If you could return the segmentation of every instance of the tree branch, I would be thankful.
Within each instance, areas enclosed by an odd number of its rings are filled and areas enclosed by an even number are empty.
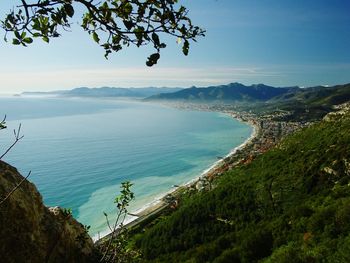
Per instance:
[[[21,128],[21,124],[19,124],[18,130],[13,130],[15,138],[15,139],[11,146],[0,156],[0,160],[17,144],[22,138],[23,140],[24,135],[21,136],[20,134]]]
[[[131,44],[138,47],[152,44],[157,53],[150,56],[146,64],[151,66],[157,63],[161,49],[166,47],[165,43],[160,41],[160,36],[156,33],[163,33],[184,40],[182,49],[184,54],[187,55],[189,47],[189,40],[196,41],[197,37],[204,36],[204,30],[192,24],[188,16],[188,11],[185,7],[177,5],[177,1],[151,0],[153,1],[129,0],[121,1],[111,0],[95,3],[91,0],[51,0],[41,1],[39,0],[35,3],[28,3],[29,0],[20,0],[23,5],[17,6],[18,10],[12,10],[2,22],[2,27],[5,31],[5,40],[8,32],[14,34],[13,44],[26,46],[32,43],[34,38],[40,37],[47,42],[52,38],[60,36],[58,29],[67,30],[71,25],[71,21],[75,11],[73,5],[75,2],[81,5],[85,8],[85,13],[80,23],[84,30],[88,32],[99,45],[104,48],[106,59],[111,52],[117,52]],[[25,35],[29,32],[29,36]]]

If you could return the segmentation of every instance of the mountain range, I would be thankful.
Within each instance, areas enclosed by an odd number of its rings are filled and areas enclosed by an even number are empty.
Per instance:
[[[288,87],[282,88],[278,87],[274,87],[262,84],[257,84],[246,86],[240,83],[231,83],[227,85],[212,86],[206,87],[193,87],[186,89],[181,90],[173,93],[164,94],[160,94],[149,97],[147,100],[180,100],[203,101],[266,101],[273,98],[281,95],[295,92],[299,90],[299,87]]]
[[[256,84],[248,86],[238,83],[231,83],[226,85],[222,85],[205,87],[177,88],[157,88],[153,87],[145,88],[124,88],[108,87],[94,88],[82,87],[69,90],[65,90],[49,92],[25,92],[20,95],[49,95],[69,97],[122,97],[141,98],[147,101],[178,101],[201,102],[226,102],[230,103],[237,102],[253,102],[257,105],[262,103],[267,104],[283,106],[284,107],[305,105],[312,106],[323,106],[339,104],[350,100],[350,84],[339,85],[330,87],[320,86],[301,88],[297,86],[289,87],[275,87],[262,84]]]
[[[259,84],[248,86],[238,83],[232,83],[227,85],[213,86],[205,88],[199,88],[193,87],[188,89],[184,89],[173,93],[155,95],[144,99],[147,101],[185,102],[198,103],[207,103],[232,105],[246,111],[252,111],[256,113],[267,112],[273,112],[277,109],[289,112],[288,120],[310,121],[320,119],[328,113],[332,111],[334,106],[341,104],[350,100],[350,84],[338,85],[329,87],[323,86],[318,86],[305,88],[295,87],[288,87],[280,88]]]

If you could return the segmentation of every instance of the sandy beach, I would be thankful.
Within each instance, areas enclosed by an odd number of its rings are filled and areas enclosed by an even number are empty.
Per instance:
[[[253,129],[251,135],[240,145],[234,148],[224,157],[214,163],[214,164],[204,171],[197,177],[182,185],[175,187],[167,192],[160,198],[146,205],[134,213],[128,215],[132,216],[125,225],[126,228],[130,228],[134,227],[139,224],[151,217],[162,212],[166,208],[171,204],[166,200],[169,199],[169,196],[175,199],[185,190],[191,188],[195,188],[197,183],[201,180],[207,178],[211,177],[221,172],[221,168],[227,158],[233,158],[238,151],[240,152],[244,150],[257,136],[259,132],[259,127],[255,125],[255,121],[253,120],[246,121],[239,118],[234,114],[225,112],[227,114],[231,117],[235,119],[250,125]],[[98,243],[108,238],[113,233],[109,233],[99,237],[93,237],[94,241]]]

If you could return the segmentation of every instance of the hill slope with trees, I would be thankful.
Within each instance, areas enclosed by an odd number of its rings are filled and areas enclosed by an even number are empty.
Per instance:
[[[274,97],[289,93],[300,88],[296,87],[278,88],[261,84],[246,86],[240,83],[231,83],[226,85],[204,87],[196,88],[198,87],[193,87],[176,92],[175,93],[161,94],[150,97],[146,100],[179,100],[202,101],[266,101]]]
[[[188,193],[181,201],[181,205],[177,211],[161,220],[141,234],[136,235],[135,244],[141,249],[145,259],[152,262],[348,262],[350,258],[350,136],[350,113],[329,115],[326,119],[303,130],[287,138],[277,147],[260,156],[248,165],[242,165],[226,173],[221,177],[213,190],[192,195]]]
[[[333,111],[335,106],[346,102],[350,100],[350,84],[345,84],[343,85],[338,85],[330,87],[319,86],[296,90],[276,97],[266,103],[255,106],[255,110],[272,111],[277,108],[283,110],[292,112],[289,119],[300,120],[305,120],[307,119],[316,120],[321,118],[328,113]]]
[[[240,83],[232,83],[225,85],[202,87],[193,87],[172,93],[154,95],[146,99],[150,101],[155,100],[181,101],[202,102],[265,102],[275,106],[273,107],[279,106],[283,107],[299,105],[317,106],[324,105],[331,105],[344,103],[350,99],[350,84],[338,85],[330,87],[320,86],[304,88],[294,87],[275,87],[262,84],[257,84],[246,86]]]

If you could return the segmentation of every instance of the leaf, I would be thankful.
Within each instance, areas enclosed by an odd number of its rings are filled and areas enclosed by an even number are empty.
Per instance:
[[[130,15],[133,9],[132,5],[128,2],[126,2],[124,6],[124,9],[122,10],[123,12],[126,17]]]
[[[138,43],[137,41],[137,46],[140,46],[142,44],[144,35],[144,29],[145,31],[144,27],[140,26],[140,27],[135,28],[133,32],[134,32],[136,39],[137,37]]]
[[[33,41],[33,39],[29,37],[25,38],[22,40],[22,41],[27,44],[31,44]]]
[[[189,51],[189,44],[188,40],[185,40],[182,50],[184,55],[187,56]]]
[[[38,18],[34,18],[33,20],[33,24],[32,27],[34,30],[41,31],[41,29],[40,22]]]
[[[44,41],[48,43],[49,43],[49,38],[47,36],[43,36],[42,39]]]
[[[149,56],[146,62],[146,65],[150,67],[157,63],[160,57],[160,54],[159,53],[155,53],[151,55],[150,54],[150,58]]]
[[[156,33],[152,33],[152,39],[154,42],[155,46],[160,46],[160,42],[159,37]]]
[[[17,39],[13,39],[12,44],[17,45],[19,45],[21,42]]]
[[[66,13],[69,17],[73,17],[74,13],[74,9],[72,5],[70,4],[65,4],[64,7]]]
[[[14,33],[17,39],[21,39],[21,36],[18,31],[14,31]]]
[[[108,59],[109,54],[113,52],[109,50],[106,50],[105,53],[104,57],[107,59]]]
[[[151,60],[156,61],[160,58],[160,54],[159,53],[155,53],[151,55],[150,58]]]
[[[36,12],[39,14],[43,15],[47,15],[47,10],[45,9],[40,9]]]
[[[95,32],[93,32],[92,36],[94,41],[97,43],[99,43],[100,39],[97,33]]]
[[[113,51],[117,52],[122,49],[122,46],[120,45],[113,45],[112,48]]]
[[[131,30],[134,25],[135,24],[131,21],[127,20],[123,20],[123,22],[125,26],[128,30]]]

